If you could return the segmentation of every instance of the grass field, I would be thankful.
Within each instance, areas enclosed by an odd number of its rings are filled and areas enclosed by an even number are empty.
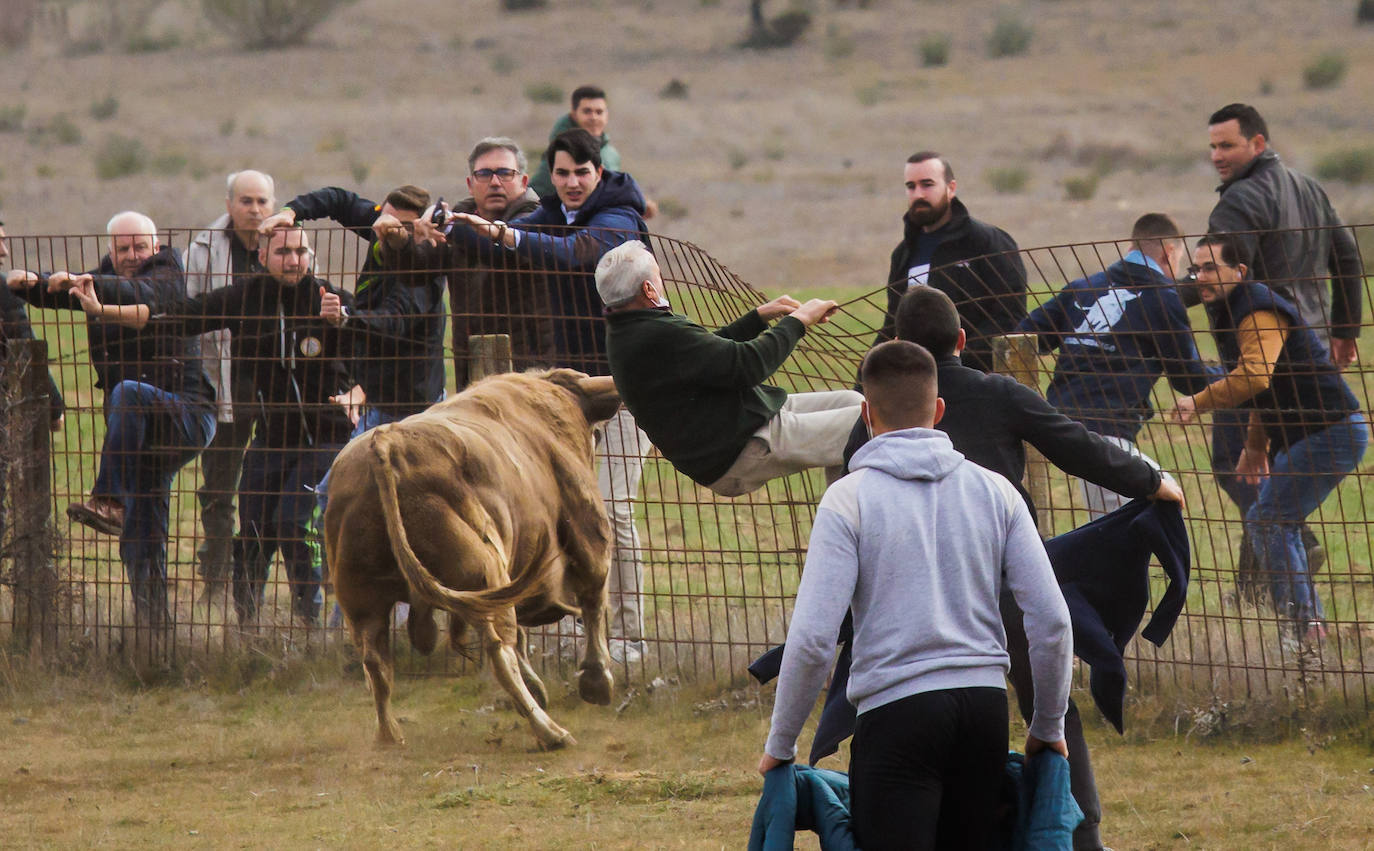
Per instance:
[[[747,688],[718,693],[666,683],[617,692],[612,709],[578,704],[564,683],[550,682],[553,716],[578,736],[577,748],[540,754],[526,728],[486,679],[423,679],[402,681],[395,700],[409,744],[397,750],[374,747],[372,704],[358,673],[341,675],[337,657],[279,662],[249,684],[237,672],[210,666],[188,683],[134,690],[107,673],[77,678],[37,675],[0,659],[0,722],[7,728],[0,784],[0,834],[9,848],[98,847],[454,847],[459,848],[714,849],[743,847],[761,782],[753,768],[766,733],[772,689]],[[1132,728],[1125,739],[1100,726],[1088,729],[1105,811],[1103,837],[1115,848],[1358,849],[1374,844],[1374,731],[1366,724],[1305,727],[1283,741],[1202,736],[1185,716],[1176,730],[1168,713]],[[847,753],[821,764],[844,769]],[[816,848],[815,836],[807,833],[798,848]]]

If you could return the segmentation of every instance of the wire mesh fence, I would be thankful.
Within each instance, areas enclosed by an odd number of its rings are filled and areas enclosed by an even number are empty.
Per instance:
[[[321,296],[258,303],[247,326],[218,302],[155,298],[143,325],[119,333],[172,339],[232,325],[241,333],[229,359],[236,375],[257,377],[258,386],[233,390],[234,426],[208,396],[198,411],[217,422],[222,441],[211,450],[234,455],[250,440],[244,421],[256,421],[257,436],[236,487],[206,487],[207,455],[195,439],[155,433],[146,443],[161,461],[141,486],[166,498],[165,585],[159,580],[157,506],[129,506],[153,517],[140,528],[143,546],[131,546],[127,524],[104,533],[67,519],[71,503],[89,504],[103,465],[120,463],[120,449],[107,445],[110,375],[150,375],[155,361],[177,362],[177,350],[115,336],[84,317],[80,305],[27,296],[33,333],[47,343],[48,366],[65,402],[65,418],[52,427],[42,511],[34,508],[33,457],[52,413],[23,401],[34,394],[31,348],[10,344],[5,365],[5,529],[0,634],[17,645],[38,642],[60,655],[125,651],[141,620],[166,621],[159,653],[224,655],[258,643],[307,650],[347,642],[318,562],[315,487],[349,429],[320,425],[344,410],[328,400],[365,369],[358,356],[391,362],[391,372],[370,373],[397,417],[406,413],[405,392],[425,387],[419,373],[441,363],[443,393],[460,392],[474,356],[468,335],[509,333],[515,369],[550,363],[574,341],[594,338],[600,310],[567,311],[567,281],[590,270],[586,263],[533,268],[513,252],[450,253],[428,266],[402,268],[372,248],[363,230],[304,228],[313,249],[314,281],[358,304],[368,289],[437,287],[448,299],[415,311],[408,323],[355,330],[353,338],[320,318]],[[1193,561],[1186,608],[1170,640],[1161,648],[1133,641],[1126,654],[1134,688],[1218,699],[1331,697],[1368,710],[1374,659],[1374,585],[1371,581],[1367,511],[1371,476],[1363,457],[1306,519],[1313,609],[1299,616],[1303,626],[1320,618],[1326,634],[1313,642],[1296,633],[1294,612],[1272,596],[1292,574],[1290,566],[1244,553],[1245,517],[1226,490],[1235,479],[1214,471],[1212,413],[1182,425],[1163,418],[1181,392],[1170,386],[1168,362],[1147,384],[1143,407],[1077,413],[1104,433],[1120,431],[1183,485]],[[623,671],[633,679],[669,675],[720,682],[739,680],[751,659],[782,641],[824,480],[819,470],[787,477],[743,498],[725,499],[699,487],[650,450],[633,505],[646,655]],[[1159,353],[1141,344],[1170,330],[1144,324],[1128,332],[1081,323],[1058,336],[1054,353],[1022,349],[1018,379],[1054,396],[1056,383],[1108,387],[1122,371],[1150,373],[1142,364]],[[843,301],[841,314],[806,335],[772,382],[794,392],[852,387],[859,361],[882,327],[890,290],[882,289]],[[711,329],[729,323],[767,298],[696,246],[655,235],[649,238],[674,309]],[[1118,267],[1134,247],[1125,241],[1048,247],[1022,251],[1027,309],[1050,305],[1066,284]],[[11,269],[94,271],[109,260],[104,236],[11,236]],[[1080,527],[1090,516],[1082,485],[1031,454],[1028,471],[1045,535]],[[1283,365],[1300,382],[1336,375],[1357,401],[1353,411],[1299,412],[1297,433],[1317,432],[1347,414],[1369,411],[1370,371],[1358,361],[1341,371],[1304,363]],[[530,632],[536,667],[574,671],[575,621]],[[1185,334],[1216,381],[1228,370],[1203,304],[1190,309]],[[401,671],[427,676],[464,670],[471,664],[445,644],[429,658],[402,652]],[[1112,371],[1097,375],[1067,355],[1071,348],[1119,344]],[[30,616],[34,563],[43,562],[54,584],[40,630]],[[206,515],[237,499],[237,532],[209,528]],[[161,242],[186,257],[199,231],[170,230]],[[205,373],[231,352],[204,338]],[[236,279],[227,267],[209,270],[211,292]],[[605,373],[598,351],[588,349],[574,365]],[[981,310],[979,298],[964,293],[961,314]],[[131,352],[147,352],[148,363],[114,363]],[[149,607],[165,587],[165,615]],[[1357,305],[1367,318],[1370,298],[1362,287]],[[1349,229],[1365,245],[1374,227]],[[1152,600],[1163,592],[1163,575],[1152,580]],[[433,343],[413,345],[422,325]],[[116,299],[131,307],[140,298],[132,292]],[[406,647],[398,615],[395,644]]]

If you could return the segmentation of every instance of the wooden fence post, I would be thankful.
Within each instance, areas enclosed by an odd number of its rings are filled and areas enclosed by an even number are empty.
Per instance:
[[[468,342],[469,361],[468,366],[468,385],[488,376],[513,371],[511,341],[508,334],[470,335]]]
[[[56,649],[58,621],[59,579],[55,563],[50,460],[51,440],[46,341],[39,340],[9,340],[1,370],[4,399],[7,403],[6,442],[13,456],[6,458],[5,490],[12,509],[8,516],[14,602],[14,635],[17,648],[50,653]]]
[[[995,371],[1008,376],[1039,393],[1038,337],[1033,334],[1010,334],[991,338]],[[1025,448],[1026,464],[1024,485],[1037,509],[1038,529],[1042,537],[1048,537],[1053,530],[1049,509],[1049,464],[1037,449],[1027,444]]]

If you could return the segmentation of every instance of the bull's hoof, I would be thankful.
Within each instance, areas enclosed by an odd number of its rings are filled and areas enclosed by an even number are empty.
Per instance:
[[[577,742],[571,733],[565,732],[560,737],[553,739],[540,741],[540,749],[546,751],[553,751],[576,746]]]
[[[383,726],[378,728],[375,742],[380,747],[401,747],[405,745],[405,739],[397,724],[396,729],[390,730]]]
[[[613,680],[605,666],[593,668],[584,668],[579,671],[578,682],[579,695],[583,701],[597,705],[609,705],[612,697]]]

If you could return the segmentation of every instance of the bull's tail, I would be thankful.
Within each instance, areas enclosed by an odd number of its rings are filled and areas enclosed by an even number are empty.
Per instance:
[[[374,474],[393,553],[412,595],[431,606],[455,613],[466,620],[480,620],[497,611],[514,606],[538,593],[543,571],[532,566],[513,581],[509,580],[510,572],[510,555],[496,525],[479,500],[465,496],[461,512],[466,523],[459,524],[460,534],[471,538],[463,551],[475,553],[485,552],[490,560],[483,571],[486,576],[505,579],[504,584],[478,591],[458,591],[443,585],[424,565],[411,547],[401,515],[397,490],[396,454],[389,427],[385,425],[371,431],[371,449],[377,462]]]

